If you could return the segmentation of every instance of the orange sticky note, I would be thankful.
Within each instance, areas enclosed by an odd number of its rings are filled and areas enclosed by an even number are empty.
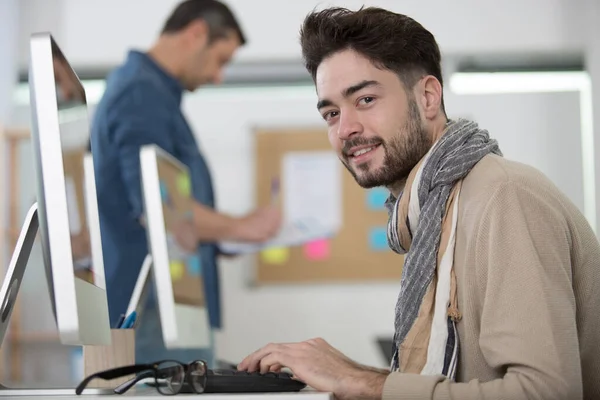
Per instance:
[[[330,250],[329,241],[326,239],[322,239],[314,241],[304,244],[304,253],[307,258],[311,260],[322,260],[328,258],[330,255]]]
[[[271,248],[261,251],[261,258],[265,263],[272,264],[282,264],[286,262],[289,258],[289,250],[286,248]]]
[[[174,282],[175,281],[182,279],[184,275],[185,269],[185,265],[180,261],[171,261],[170,264],[170,272],[171,278]]]

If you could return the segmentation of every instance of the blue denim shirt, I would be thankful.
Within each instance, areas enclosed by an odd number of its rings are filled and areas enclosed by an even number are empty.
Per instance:
[[[188,167],[191,175],[193,196],[200,203],[214,208],[215,200],[210,172],[193,134],[180,109],[183,88],[178,81],[169,75],[144,53],[131,50],[125,63],[114,71],[107,80],[106,91],[95,112],[91,133],[91,144],[94,160],[109,310],[111,325],[116,323],[120,315],[125,312],[143,261],[149,250],[145,230],[138,222],[143,210],[139,156],[140,147],[147,144],[155,144],[174,156]],[[215,328],[220,328],[221,322],[219,283],[216,260],[218,251],[216,244],[202,243],[198,250],[200,256],[211,325]]]

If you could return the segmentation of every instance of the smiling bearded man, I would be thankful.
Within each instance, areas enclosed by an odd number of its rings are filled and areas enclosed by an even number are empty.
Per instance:
[[[339,399],[573,399],[600,399],[600,244],[581,212],[539,171],[504,158],[496,141],[473,121],[448,119],[444,108],[440,50],[432,34],[408,16],[368,7],[354,12],[339,7],[309,14],[300,32],[304,61],[315,82],[319,99],[317,107],[327,124],[330,144],[361,187],[386,186],[390,191],[388,233],[389,246],[398,253],[406,253],[400,283],[395,312],[394,358],[390,370],[380,370],[353,362],[322,339],[268,345],[247,356],[237,367],[242,370],[267,372],[289,367],[297,378],[317,390],[331,392]]]

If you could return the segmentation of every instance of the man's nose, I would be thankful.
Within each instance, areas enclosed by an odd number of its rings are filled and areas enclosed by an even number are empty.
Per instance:
[[[345,111],[340,113],[340,121],[338,127],[338,138],[342,140],[347,140],[356,134],[362,133],[363,127],[361,123],[358,118],[358,115],[353,111]]]

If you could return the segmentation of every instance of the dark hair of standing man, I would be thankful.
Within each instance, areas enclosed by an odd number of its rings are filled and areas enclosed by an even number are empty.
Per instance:
[[[178,4],[171,14],[168,18],[162,30],[162,34],[179,32],[189,25],[193,21],[200,19],[206,22],[209,28],[209,42],[224,38],[233,30],[238,36],[241,45],[246,44],[246,39],[238,21],[229,7],[220,1],[214,0],[187,0]]]

